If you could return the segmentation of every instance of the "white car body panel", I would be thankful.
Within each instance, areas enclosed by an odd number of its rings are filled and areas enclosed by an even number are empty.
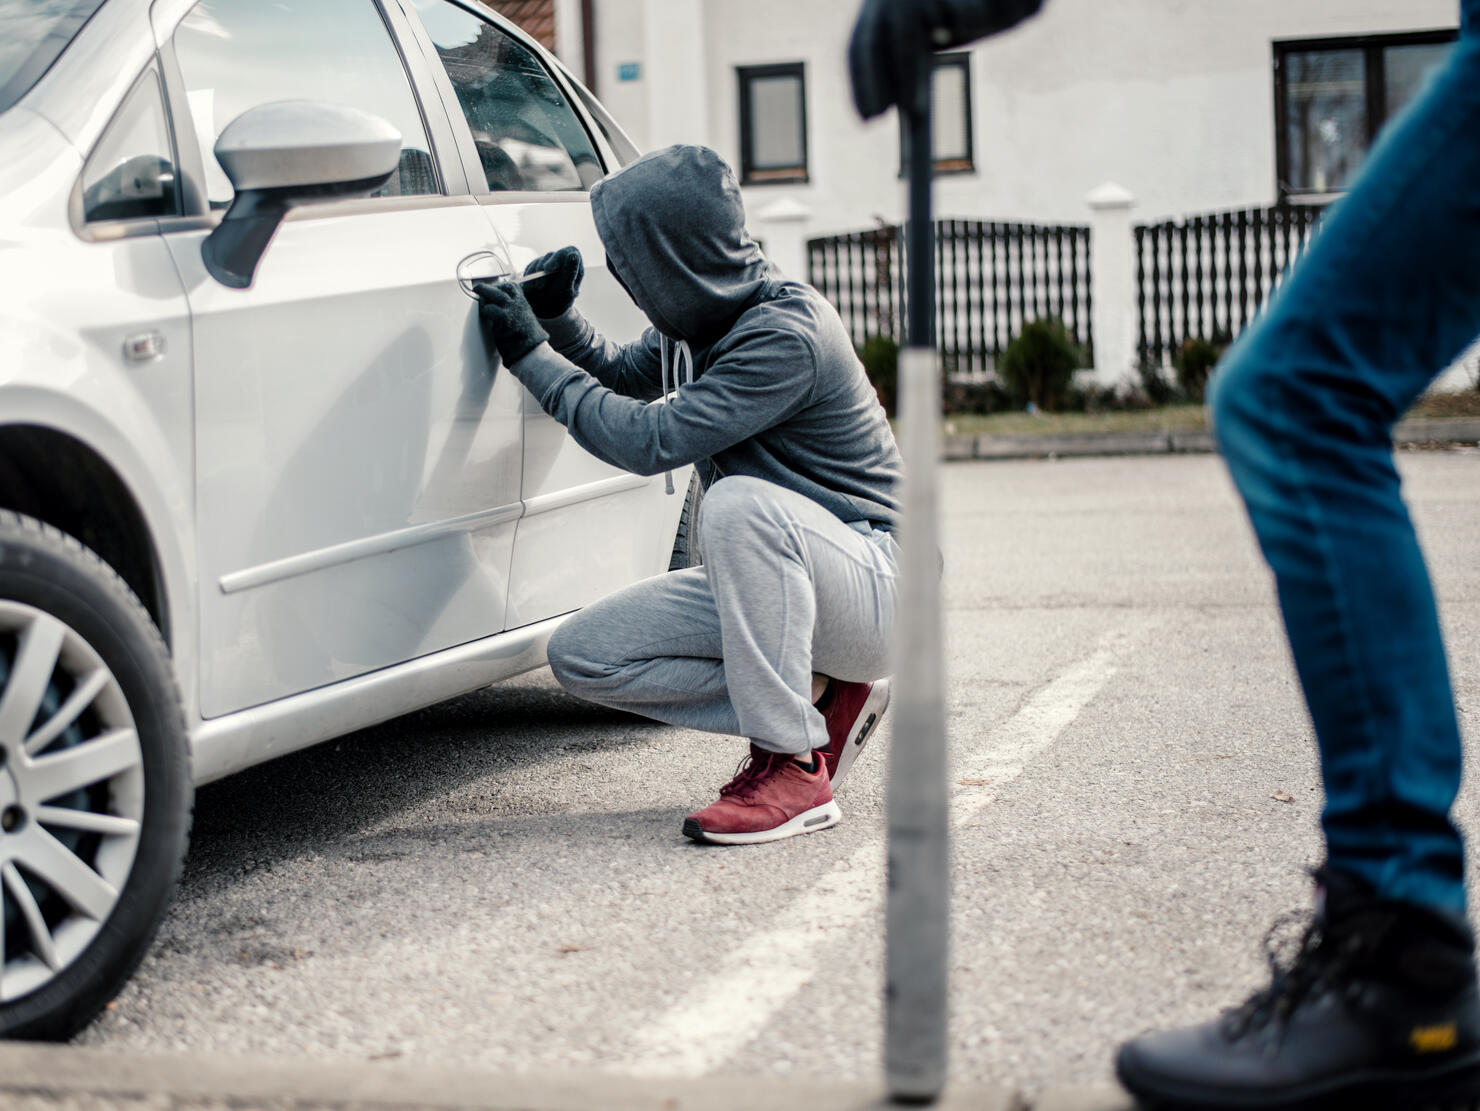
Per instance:
[[[561,425],[544,413],[533,396],[524,391],[524,517],[519,523],[509,587],[509,626],[520,626],[585,605],[666,565],[671,543],[660,552],[656,546],[675,530],[683,497],[663,497],[663,476],[638,479],[595,458],[576,443]],[[579,247],[586,268],[579,301],[580,310],[603,335],[622,337],[638,336],[648,323],[609,272],[588,204],[485,199],[484,208],[507,243]],[[573,535],[587,536],[600,558],[592,561],[590,549],[569,546]],[[514,249],[512,262],[519,271],[533,256]],[[607,492],[597,500],[580,496],[585,490]],[[688,469],[678,479],[686,490]]]
[[[490,375],[474,302],[459,286],[456,266],[467,254],[496,247],[479,207],[468,198],[403,198],[380,209],[333,216],[306,205],[280,228],[249,290],[226,289],[205,273],[198,232],[166,236],[186,283],[195,323],[198,547],[201,582],[201,708],[209,718],[474,640],[504,628],[505,588],[520,499],[523,388],[509,375]]]
[[[615,340],[635,339],[644,322],[607,275],[584,195],[523,195],[520,204],[478,203],[466,194],[466,168],[443,167],[451,197],[351,203],[294,213],[265,254],[254,290],[229,291],[204,274],[198,247],[207,230],[78,228],[72,206],[81,166],[128,90],[191,5],[183,0],[108,0],[23,101],[0,116],[0,419],[50,428],[80,441],[108,465],[133,497],[149,532],[200,782],[540,665],[559,615],[666,567],[683,498],[663,495],[663,478],[627,476],[584,453],[504,371],[487,378],[474,304],[454,281],[458,260],[501,240],[516,264],[571,241],[581,246],[590,272],[580,305]],[[456,102],[431,99],[422,79],[415,83],[435,138],[460,124]],[[122,341],[141,332],[157,333],[164,351],[145,363],[126,359]],[[389,22],[410,57],[404,14],[394,9]],[[673,477],[681,494],[688,468]]]
[[[133,496],[151,532],[169,605],[166,637],[174,653],[188,713],[194,711],[196,585],[193,558],[193,441],[188,322],[178,275],[162,242],[156,236],[87,243],[75,234],[66,219],[66,203],[83,161],[50,122],[18,106],[0,117],[0,251],[0,346],[7,354],[0,366],[0,410],[5,424],[38,426],[67,434],[103,458]],[[122,341],[142,331],[158,331],[166,341],[163,357],[141,365],[125,362]]]

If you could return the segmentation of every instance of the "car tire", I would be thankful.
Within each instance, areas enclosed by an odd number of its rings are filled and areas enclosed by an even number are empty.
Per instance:
[[[686,494],[669,566],[669,572],[701,566],[702,562],[699,540],[700,519],[703,489],[697,474],[692,473]]]
[[[0,1038],[65,1039],[87,1024],[130,978],[151,943],[179,878],[187,843],[193,797],[187,736],[169,652],[148,613],[113,569],[71,537],[29,517],[0,510],[0,848]]]

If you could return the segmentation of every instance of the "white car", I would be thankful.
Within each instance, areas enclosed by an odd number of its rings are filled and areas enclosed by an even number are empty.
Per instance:
[[[65,1037],[87,1022],[127,979],[149,944],[180,871],[194,785],[544,664],[547,638],[567,613],[625,584],[693,562],[698,484],[666,498],[662,480],[618,472],[585,453],[488,354],[470,283],[520,270],[536,255],[573,242],[588,261],[581,308],[607,336],[635,339],[644,321],[605,269],[586,190],[637,153],[596,101],[533,41],[469,0],[0,0],[0,903],[0,1036]]]

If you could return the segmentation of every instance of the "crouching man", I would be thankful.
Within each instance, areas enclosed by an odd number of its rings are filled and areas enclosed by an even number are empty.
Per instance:
[[[601,338],[573,306],[584,271],[578,250],[569,246],[530,263],[544,278],[478,287],[485,330],[508,369],[587,451],[616,466],[646,476],[695,463],[706,489],[700,528],[702,566],[642,581],[585,609],[561,626],[549,644],[549,661],[560,684],[583,698],[681,726],[749,738],[750,753],[713,803],[686,818],[682,831],[694,840],[730,844],[768,841],[827,828],[841,819],[832,794],[887,705],[888,650],[895,615],[899,454],[884,415],[837,313],[810,285],[781,276],[747,233],[738,185],[725,161],[708,148],[678,145],[649,154],[592,187],[591,207],[611,272],[652,324],[639,340],[623,347]]]

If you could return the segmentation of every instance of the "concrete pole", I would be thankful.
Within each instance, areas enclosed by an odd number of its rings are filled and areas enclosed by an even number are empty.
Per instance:
[[[754,214],[757,236],[764,241],[764,250],[771,262],[777,266],[786,277],[801,281],[808,281],[806,240],[812,212],[810,208],[793,198],[781,198],[758,209]]]
[[[648,99],[647,150],[675,143],[697,143],[710,145],[703,5],[695,0],[644,0],[644,62]]]
[[[1106,182],[1090,192],[1085,199],[1091,213],[1091,253],[1090,284],[1093,303],[1092,322],[1094,337],[1094,377],[1098,383],[1109,386],[1119,385],[1134,376],[1138,355],[1136,274],[1131,210],[1137,201],[1127,189],[1113,182]]]

